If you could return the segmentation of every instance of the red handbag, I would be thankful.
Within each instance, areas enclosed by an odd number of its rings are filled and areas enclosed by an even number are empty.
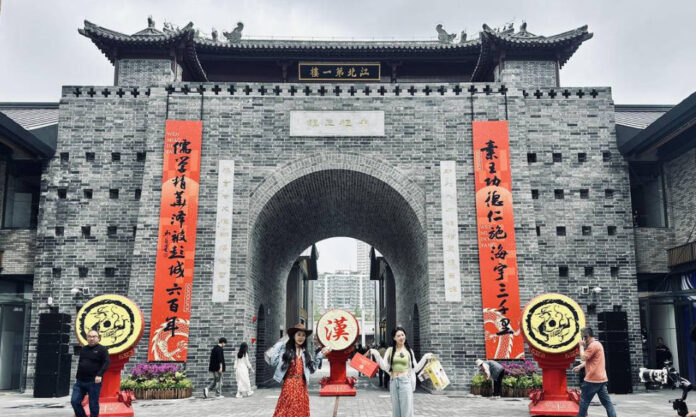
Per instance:
[[[355,354],[349,364],[352,367],[358,371],[366,375],[370,378],[374,377],[377,372],[378,368],[378,364],[359,353],[355,353]]]

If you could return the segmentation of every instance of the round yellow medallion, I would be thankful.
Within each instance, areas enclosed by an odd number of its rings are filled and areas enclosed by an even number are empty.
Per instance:
[[[87,333],[92,330],[96,330],[101,336],[100,344],[106,347],[110,355],[119,354],[133,347],[142,337],[144,326],[142,313],[135,303],[126,297],[114,294],[106,294],[91,299],[77,312],[75,329],[78,340],[83,345],[87,345]]]
[[[580,329],[585,326],[585,317],[581,308],[575,301],[564,295],[553,293],[547,293],[539,296],[531,300],[524,309],[522,317],[522,328],[525,338],[532,347],[547,353],[561,353],[574,349],[581,339]]]

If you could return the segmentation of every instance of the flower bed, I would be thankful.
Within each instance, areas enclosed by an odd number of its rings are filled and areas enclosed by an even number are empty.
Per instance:
[[[121,390],[134,392],[136,399],[169,399],[186,398],[191,396],[193,391],[193,386],[190,380],[186,376],[185,371],[181,370],[177,364],[166,364],[140,363],[134,367],[129,377],[121,380]]]
[[[542,387],[542,377],[537,372],[536,367],[532,361],[516,362],[500,362],[505,370],[507,375],[503,378],[501,394],[504,397],[527,397],[530,391],[534,389],[538,389]],[[485,375],[481,373],[477,373],[472,379],[471,384],[471,390],[472,394],[486,396],[491,396],[493,392],[492,380],[486,380]]]

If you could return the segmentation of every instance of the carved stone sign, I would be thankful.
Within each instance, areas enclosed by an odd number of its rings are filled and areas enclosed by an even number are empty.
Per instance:
[[[385,136],[384,119],[384,111],[360,111],[354,112],[332,111],[292,111],[290,115],[290,136],[311,136],[309,137],[326,136],[358,137],[371,136]]]

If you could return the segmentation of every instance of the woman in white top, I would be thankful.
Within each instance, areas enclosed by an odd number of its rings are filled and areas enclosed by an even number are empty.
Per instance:
[[[391,378],[390,385],[390,391],[392,403],[392,417],[414,417],[413,404],[413,393],[416,387],[416,373],[423,368],[427,360],[431,359],[432,353],[426,353],[417,363],[414,351],[410,348],[406,340],[405,330],[401,327],[397,326],[392,332],[392,345],[386,350],[384,359],[376,349],[370,349],[370,352],[377,362],[382,370],[389,373]]]
[[[236,376],[237,390],[236,398],[240,398],[245,395],[249,396],[253,394],[251,388],[249,372],[253,372],[251,364],[248,357],[248,346],[246,342],[242,342],[236,356],[234,366]]]

